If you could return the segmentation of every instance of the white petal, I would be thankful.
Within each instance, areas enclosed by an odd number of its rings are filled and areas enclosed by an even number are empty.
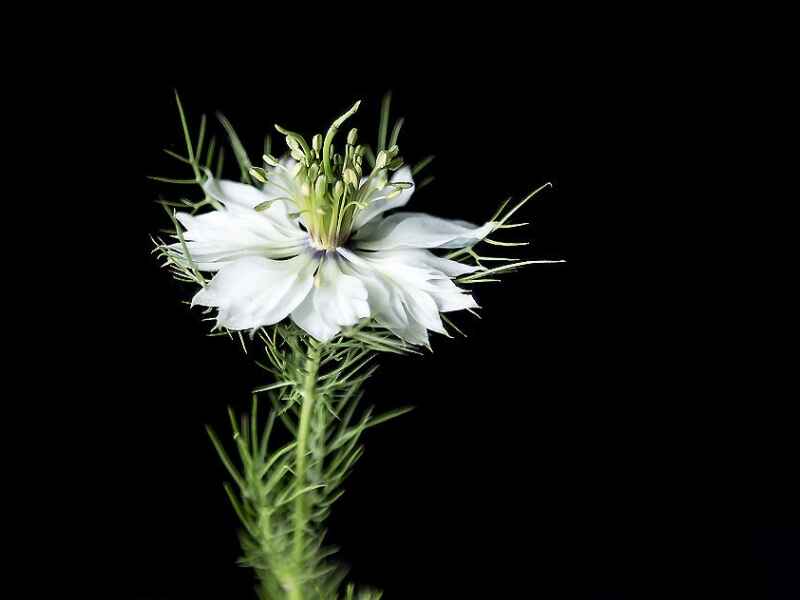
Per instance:
[[[313,284],[313,275],[317,263],[311,252],[305,252],[291,259],[278,261],[254,256],[241,258],[224,266],[205,287],[196,295],[191,303],[218,308],[218,325],[234,330],[251,329],[279,322],[295,309],[307,296]]]
[[[489,222],[481,226],[477,226],[461,221],[453,221],[431,216],[423,213],[397,213],[379,221],[375,221],[357,232],[353,239],[355,248],[369,250],[386,250],[400,248],[460,248],[471,244],[481,239],[490,233],[494,227],[494,223]]]
[[[288,215],[286,205],[280,202],[263,211],[256,211],[238,204],[229,204],[224,208],[197,215],[177,213],[176,217],[186,230],[183,235],[189,255],[199,270],[214,271],[243,256],[265,256],[269,258],[284,258],[296,256],[308,246],[308,235]],[[178,255],[183,255],[183,247],[179,242],[170,246]]]
[[[319,341],[329,341],[340,331],[340,327],[333,325],[329,325],[315,309],[313,296],[315,292],[314,287],[299,306],[293,310],[291,314],[291,318],[295,323],[309,334]]]
[[[338,252],[347,259],[340,264],[343,272],[358,278],[368,291],[368,301],[372,317],[393,330],[408,327],[408,317],[403,304],[403,292],[394,285],[388,281],[367,262],[348,250],[339,248]]]
[[[381,251],[380,255],[385,258],[390,258],[410,264],[415,264],[440,273],[449,277],[454,277],[482,270],[480,266],[473,266],[441,257],[437,256],[427,249],[415,248],[404,248],[400,249]]]
[[[430,347],[428,332],[424,325],[414,320],[411,320],[406,327],[393,331],[397,336],[411,344]]]
[[[297,213],[299,210],[294,199],[299,197],[302,191],[296,181],[291,175],[292,170],[296,167],[297,162],[289,157],[284,157],[278,166],[267,169],[268,182],[263,185],[262,190],[267,200],[280,200],[287,205],[290,213]],[[302,214],[299,218],[301,222],[305,223]]]
[[[343,259],[336,252],[328,252],[323,259],[316,277],[314,287],[304,302],[292,314],[292,318],[298,325],[320,341],[330,341],[343,327],[356,324],[359,320],[370,316],[367,290],[363,283],[356,277],[346,274],[342,271],[340,263]]]
[[[412,344],[419,345],[428,345],[429,341],[426,327],[417,321],[407,306],[409,301],[403,288],[366,263],[359,265],[349,260],[342,269],[346,272],[351,273],[360,279],[368,291],[368,301],[372,317],[379,324],[385,327],[402,339]],[[357,258],[354,254],[350,253],[351,257]]]
[[[432,295],[420,288],[412,286],[408,286],[404,290],[406,294],[406,307],[410,317],[409,321],[415,321],[427,329],[447,335],[447,331],[444,327],[440,317],[438,307]]]
[[[441,259],[424,250],[363,252],[338,249],[347,260],[342,269],[360,278],[368,291],[370,308],[376,321],[407,341],[416,344],[427,344],[427,329],[446,334],[438,313],[478,307],[473,298],[454,284],[444,269],[448,269],[452,272],[460,270],[451,265],[452,261]],[[468,271],[475,269],[461,266]]]
[[[225,180],[219,180],[209,177],[203,185],[206,194],[223,204],[230,212],[240,212],[244,209],[254,209],[259,205],[270,200],[274,202],[269,208],[260,210],[258,214],[264,215],[283,227],[297,228],[297,220],[288,216],[290,212],[297,212],[291,197],[277,187],[290,186],[292,193],[297,189],[293,179],[283,169],[276,167],[270,171],[270,175],[275,179],[275,183],[266,183],[263,190],[251,185]]]
[[[428,291],[435,301],[440,312],[449,312],[473,308],[479,308],[479,306],[468,292],[459,288],[449,279],[432,280],[431,284],[435,289]]]
[[[448,312],[470,308],[480,308],[469,293],[455,285],[450,278],[481,270],[481,267],[468,265],[437,256],[428,250],[422,249],[400,249],[387,251],[376,252],[373,256],[379,256],[384,259],[428,269],[428,279],[423,287],[435,300],[440,312]]]
[[[227,180],[218,180],[210,176],[202,186],[207,195],[225,205],[236,205],[249,208],[253,208],[262,203],[267,199],[262,191],[251,185],[241,183]]]
[[[405,206],[408,202],[414,191],[414,187],[402,190],[399,195],[390,199],[385,197],[389,193],[395,188],[387,187],[372,193],[372,196],[378,199],[371,200],[366,208],[357,213],[353,227],[356,230],[360,228],[372,220],[377,216],[389,210]],[[413,183],[413,178],[409,166],[404,166],[392,175],[390,182],[402,182]]]

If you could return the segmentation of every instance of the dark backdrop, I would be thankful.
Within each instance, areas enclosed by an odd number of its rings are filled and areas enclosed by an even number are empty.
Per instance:
[[[365,102],[354,121],[364,138],[375,135],[381,94],[394,90],[393,115],[406,117],[400,147],[411,162],[434,152],[436,182],[413,197],[413,209],[476,221],[485,220],[508,194],[518,198],[548,180],[554,184],[519,213],[531,225],[508,236],[534,241],[520,256],[567,259],[567,264],[534,266],[476,290],[483,319],[459,318],[469,339],[433,337],[433,352],[419,357],[382,357],[381,368],[366,387],[368,400],[382,410],[413,403],[415,412],[369,432],[366,451],[331,519],[329,537],[352,568],[352,580],[385,589],[387,598],[515,598],[796,597],[797,533],[787,526],[796,500],[786,474],[798,447],[767,409],[746,414],[705,384],[693,384],[698,356],[692,340],[672,336],[686,292],[665,284],[642,243],[661,230],[659,213],[672,210],[656,179],[643,178],[642,169],[661,159],[643,142],[660,116],[642,105],[646,66],[621,76],[618,59],[597,51],[615,46],[613,40],[584,39],[576,32],[541,37],[520,26],[479,23],[456,43],[443,40],[448,24],[404,30],[405,43],[343,44],[334,67],[320,68],[318,51],[287,33],[271,32],[263,47],[238,48],[235,37],[220,50],[181,33],[157,34],[144,27],[121,56],[93,66],[89,87],[64,90],[63,118],[75,118],[67,106],[80,105],[85,134],[77,160],[98,173],[82,214],[80,247],[94,256],[93,266],[77,276],[91,284],[77,300],[95,322],[81,340],[89,351],[79,357],[86,431],[84,460],[95,486],[85,502],[85,522],[102,526],[97,541],[112,597],[150,599],[251,598],[251,572],[237,567],[236,521],[222,490],[223,471],[203,430],[206,423],[225,430],[227,404],[244,410],[252,387],[267,381],[235,343],[203,335],[208,326],[182,303],[190,294],[156,266],[148,236],[167,223],[154,199],[183,191],[145,180],[145,175],[186,175],[160,148],[181,149],[182,140],[172,94],[178,88],[193,124],[205,111],[216,134],[222,132],[212,116],[219,109],[234,123],[252,156],[258,156],[263,135],[276,122],[311,135],[360,98]],[[252,24],[241,36],[262,35]],[[87,558],[83,569],[94,573],[94,559]]]

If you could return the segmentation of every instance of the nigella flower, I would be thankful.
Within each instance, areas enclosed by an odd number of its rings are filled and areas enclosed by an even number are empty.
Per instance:
[[[457,285],[500,281],[496,277],[533,263],[562,262],[479,255],[475,246],[516,247],[528,242],[496,239],[488,234],[525,225],[508,221],[525,203],[550,184],[544,184],[509,209],[509,197],[487,223],[480,226],[405,210],[415,189],[413,177],[431,160],[426,158],[411,170],[403,164],[396,141],[404,120],[398,119],[387,142],[390,95],[383,99],[375,154],[368,146],[357,144],[357,131],[352,129],[337,151],[332,144],[339,127],[358,109],[359,102],[332,124],[324,138],[319,133],[308,142],[300,135],[275,126],[285,136],[290,155],[279,161],[271,153],[272,138],[266,137],[262,167],[253,167],[231,125],[221,117],[241,172],[241,183],[221,179],[223,154],[212,137],[204,147],[206,119],[202,117],[197,138],[190,135],[185,114],[175,94],[186,144],[186,157],[166,149],[167,153],[192,167],[192,179],[154,178],[171,183],[203,186],[203,199],[161,200],[173,222],[174,244],[154,238],[155,252],[177,280],[201,285],[192,302],[216,311],[217,327],[238,332],[245,352],[248,346],[240,332],[248,330],[263,343],[266,362],[258,362],[275,380],[253,390],[252,412],[239,419],[229,411],[240,462],[234,461],[219,438],[209,429],[212,441],[235,484],[225,488],[244,526],[242,562],[253,567],[258,575],[260,597],[301,599],[342,597],[343,572],[330,558],[332,550],[324,546],[324,519],[341,492],[345,478],[363,451],[359,440],[364,430],[408,411],[408,406],[375,416],[371,409],[356,413],[362,386],[375,368],[366,366],[378,352],[413,352],[416,345],[428,345],[429,330],[447,334],[442,322],[459,331],[443,313],[476,308],[474,297]],[[287,426],[290,443],[276,446],[270,438],[276,416]],[[260,424],[259,393],[267,392],[273,408],[265,426]],[[346,597],[368,599],[382,595],[346,584]]]
[[[454,284],[454,278],[480,269],[436,255],[432,250],[461,248],[472,245],[494,230],[492,221],[480,226],[414,212],[388,212],[405,206],[415,190],[411,171],[399,158],[397,145],[378,154],[371,172],[361,172],[365,147],[355,145],[356,129],[349,133],[344,155],[331,155],[331,140],[340,125],[359,105],[333,124],[324,142],[318,134],[309,148],[299,135],[284,131],[293,156],[280,161],[265,154],[266,169],[251,169],[252,176],[265,184],[261,187],[209,177],[202,186],[216,209],[203,214],[176,213],[176,217],[185,229],[180,242],[169,246],[176,256],[198,269],[215,275],[193,298],[193,304],[217,308],[217,325],[233,330],[253,330],[288,318],[319,341],[329,341],[344,328],[368,318],[411,344],[428,344],[428,330],[446,333],[439,313],[478,307],[471,295]]]

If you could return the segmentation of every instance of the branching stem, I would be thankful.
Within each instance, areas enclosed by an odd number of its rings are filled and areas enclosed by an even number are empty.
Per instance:
[[[302,393],[302,406],[297,435],[295,480],[300,491],[304,488],[306,481],[306,464],[308,435],[312,410],[316,395],[317,376],[319,367],[320,355],[318,347],[312,343],[309,345],[306,362],[306,371]],[[301,567],[305,541],[304,531],[307,520],[306,510],[307,500],[307,494],[301,493],[295,498],[294,521],[293,562],[297,569],[298,578],[290,592],[290,600],[302,600]]]

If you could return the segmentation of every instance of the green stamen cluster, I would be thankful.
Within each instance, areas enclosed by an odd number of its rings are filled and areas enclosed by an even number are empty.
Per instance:
[[[349,131],[343,152],[337,152],[333,144],[334,137],[344,122],[359,109],[360,100],[333,122],[324,137],[320,134],[313,135],[310,146],[303,136],[276,125],[276,129],[284,135],[291,157],[298,162],[289,173],[296,183],[291,199],[302,214],[313,243],[320,249],[332,249],[345,243],[350,236],[356,215],[373,201],[394,198],[413,184],[409,182],[389,182],[389,172],[398,169],[404,164],[396,144],[387,149],[380,149],[373,161],[370,147],[357,143],[358,131],[354,128]],[[263,168],[250,168],[251,175],[263,184],[269,180],[271,174]],[[275,169],[286,169],[272,154],[264,154],[263,159],[266,165]],[[365,165],[365,156],[372,167]]]

